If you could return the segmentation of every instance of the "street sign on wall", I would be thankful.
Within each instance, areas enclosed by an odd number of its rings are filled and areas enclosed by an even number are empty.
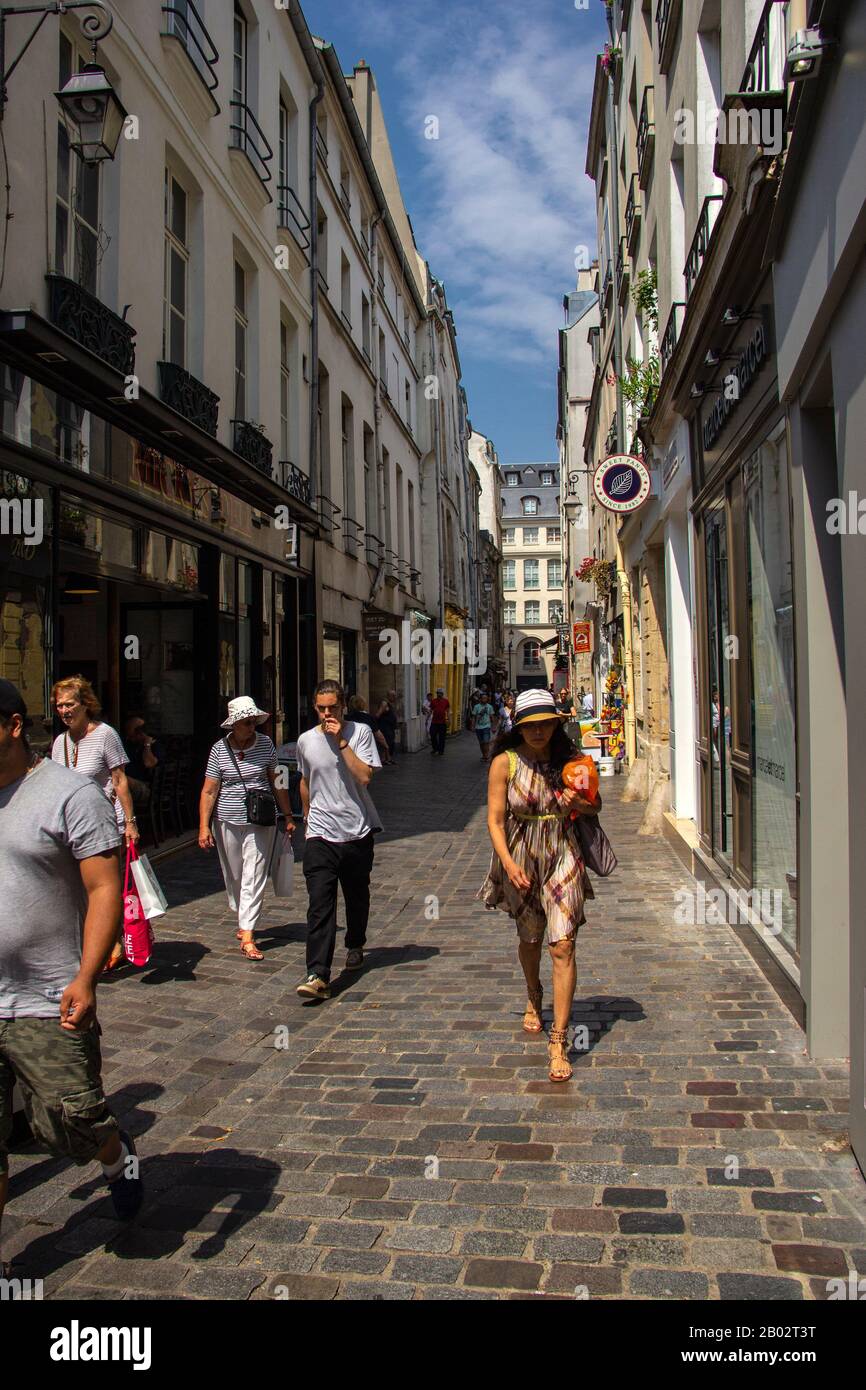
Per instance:
[[[637,510],[650,494],[651,482],[650,474],[643,461],[632,455],[618,454],[607,457],[599,466],[593,477],[593,487],[596,498],[606,509],[619,513],[627,513]]]

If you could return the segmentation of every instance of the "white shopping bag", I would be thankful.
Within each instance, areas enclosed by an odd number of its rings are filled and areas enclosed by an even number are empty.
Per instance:
[[[165,914],[169,905],[146,855],[142,855],[131,863],[132,874],[145,916],[149,920]]]
[[[278,829],[271,862],[271,882],[275,896],[279,898],[288,898],[292,895],[294,862],[294,854],[291,841],[282,831]]]

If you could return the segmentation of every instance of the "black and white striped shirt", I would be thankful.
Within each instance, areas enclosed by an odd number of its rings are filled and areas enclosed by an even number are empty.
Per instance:
[[[233,749],[243,781],[238,780],[238,774],[223,738],[213,745],[207,762],[206,777],[222,781],[215,813],[217,820],[233,824],[247,824],[245,798],[248,790],[271,791],[266,770],[276,770],[277,756],[275,745],[267,735],[257,733],[255,743],[243,751],[243,756]]]

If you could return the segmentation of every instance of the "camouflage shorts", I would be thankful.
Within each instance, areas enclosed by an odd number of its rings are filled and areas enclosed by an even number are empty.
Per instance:
[[[24,1018],[0,1021],[0,1176],[8,1171],[8,1144],[13,1122],[12,1091],[16,1080],[20,1087],[28,1120],[36,1139],[42,1142],[51,1153],[83,1164],[93,1160],[106,1141],[119,1131],[117,1122],[107,1105],[101,1081],[101,1056],[98,1023],[82,1034],[62,1029],[57,1018]]]

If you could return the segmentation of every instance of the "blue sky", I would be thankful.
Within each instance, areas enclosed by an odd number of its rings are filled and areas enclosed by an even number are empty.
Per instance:
[[[562,296],[574,287],[576,247],[596,248],[593,186],[583,173],[595,58],[608,35],[602,0],[585,0],[586,9],[566,0],[301,0],[310,30],[333,43],[345,72],[362,58],[373,68],[381,95],[400,182],[420,250],[445,286],[454,316],[473,426],[493,439],[503,462],[555,460],[557,329],[563,325]],[[439,120],[439,139],[425,139],[425,120],[432,115]]]

